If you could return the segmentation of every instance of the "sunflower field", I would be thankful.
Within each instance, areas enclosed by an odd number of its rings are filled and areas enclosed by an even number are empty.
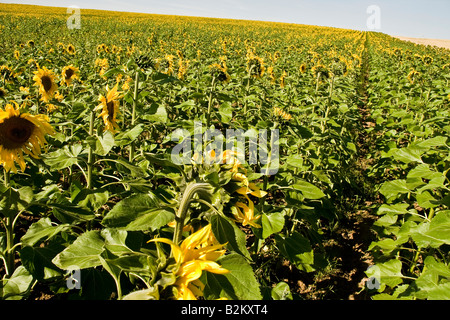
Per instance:
[[[0,162],[4,176],[0,185],[0,298],[7,300],[196,300],[419,299],[450,299],[450,115],[450,50],[404,42],[380,33],[280,23],[126,13],[81,9],[79,28],[68,28],[68,9],[0,3]]]

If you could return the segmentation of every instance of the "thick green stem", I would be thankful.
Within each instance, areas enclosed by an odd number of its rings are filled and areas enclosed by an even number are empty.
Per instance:
[[[206,123],[208,129],[210,125],[211,113],[212,103],[213,97],[213,93],[215,89],[215,77],[213,77],[211,87],[210,96],[209,94],[208,105],[207,116]]]
[[[131,118],[131,127],[135,126],[136,118],[136,111],[138,99],[139,76],[139,71],[137,69],[135,76],[134,90],[133,101],[132,111]],[[135,156],[135,145],[134,140],[130,145],[129,160],[131,163]]]
[[[6,220],[6,224],[5,222],[7,240],[6,247],[6,273],[9,278],[12,274],[13,274],[15,265],[14,266],[14,262],[15,250],[13,249],[14,243],[13,221],[12,217],[7,217]]]
[[[6,235],[6,245],[5,260],[6,274],[9,278],[13,274],[14,270],[14,258],[15,254],[14,245],[14,217],[6,217],[4,223]],[[4,170],[4,183],[6,187],[10,187],[10,171],[5,169]]]
[[[183,229],[187,211],[188,211],[189,205],[194,198],[194,196],[197,192],[204,191],[208,191],[211,186],[207,183],[192,183],[188,184],[184,192],[181,200],[180,205],[176,214],[175,221],[176,223],[173,237],[173,241],[176,245],[181,241],[182,231]]]
[[[94,156],[93,150],[91,146],[89,146],[88,154],[87,171],[87,189],[92,189],[92,185],[93,167],[95,161]],[[89,130],[89,136],[93,136],[94,132],[95,112],[91,111],[90,117]]]

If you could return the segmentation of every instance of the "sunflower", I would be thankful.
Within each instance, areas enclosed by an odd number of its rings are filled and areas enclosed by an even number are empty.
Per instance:
[[[327,79],[331,77],[331,73],[330,72],[324,65],[320,64],[313,66],[311,70],[314,75],[320,80],[325,79]]]
[[[305,73],[307,69],[306,65],[304,64],[302,64],[299,69],[301,73]]]
[[[107,70],[109,67],[109,63],[107,58],[102,59],[98,58],[95,61],[95,65],[96,69],[100,76],[104,76],[103,75]]]
[[[427,55],[426,55],[422,57],[423,63],[426,65],[430,65],[433,61],[434,60],[431,56]]]
[[[178,63],[179,65],[179,67],[177,75],[178,79],[183,80],[187,72],[187,71],[189,64],[189,60],[182,60],[180,59]]]
[[[411,84],[413,84],[415,80],[419,78],[420,77],[420,73],[414,69],[412,67],[411,70],[408,75],[407,78]]]
[[[288,113],[284,111],[281,108],[275,107],[274,106],[273,111],[274,115],[278,117],[280,117],[285,120],[288,121],[293,118],[292,117],[289,113]]]
[[[72,55],[74,55],[76,52],[75,47],[71,44],[69,44],[66,49],[66,52]]]
[[[261,58],[257,56],[251,51],[249,51],[247,55],[247,69],[249,73],[249,75],[256,78],[260,78],[263,76],[265,69],[264,64],[264,60]]]
[[[42,68],[38,67],[38,71],[34,71],[35,76],[33,78],[36,86],[39,86],[39,92],[42,96],[41,101],[48,102],[52,98],[54,94],[57,89],[57,85],[55,81],[55,76],[51,70],[49,70],[45,67]]]
[[[103,110],[98,117],[102,117],[105,125],[105,130],[108,130],[114,134],[119,128],[117,121],[117,117],[119,113],[119,103],[118,99],[121,99],[120,92],[117,91],[118,87],[118,83],[110,90],[106,87],[107,94],[105,98],[102,94],[99,99],[100,103],[93,111]]]
[[[219,81],[227,83],[229,82],[231,78],[227,71],[227,68],[220,64],[215,63],[209,66],[211,74],[216,77]]]
[[[271,65],[269,68],[268,66],[267,73],[268,75],[271,80],[272,85],[273,84],[277,81],[276,80],[273,68]]]
[[[23,172],[26,166],[24,159],[24,153],[36,158],[41,154],[41,148],[46,144],[45,135],[48,134],[52,135],[56,133],[48,121],[48,117],[44,115],[31,115],[27,113],[22,113],[18,104],[14,101],[15,107],[11,104],[6,105],[5,110],[0,109],[0,162],[7,171],[18,172],[14,162],[18,163]]]
[[[79,79],[79,69],[73,66],[74,65],[70,65],[65,67],[64,67],[61,74],[62,76],[61,85],[66,84],[66,86],[69,86],[74,79]]]
[[[285,71],[284,70],[280,78],[280,87],[283,88],[285,87],[285,79],[287,75],[287,72]]]
[[[5,82],[12,82],[16,77],[16,75],[13,70],[9,67],[5,65],[1,65],[3,66],[0,66],[0,74]]]

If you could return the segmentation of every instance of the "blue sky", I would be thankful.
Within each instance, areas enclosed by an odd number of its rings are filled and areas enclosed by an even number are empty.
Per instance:
[[[75,5],[84,8],[151,13],[194,16],[271,21],[328,26],[361,30],[368,30],[367,21],[371,17],[371,13],[367,13],[367,8],[373,4],[379,7],[379,15],[380,29],[374,30],[392,35],[423,38],[450,39],[450,0],[308,0],[279,0],[275,1],[261,0],[223,0],[219,1],[207,0],[103,0],[96,1],[88,0],[71,0],[67,1],[55,0],[0,0],[5,3],[20,3],[46,5],[65,7]]]

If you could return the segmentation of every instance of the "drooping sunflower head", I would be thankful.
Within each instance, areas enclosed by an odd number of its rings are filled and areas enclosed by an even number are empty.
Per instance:
[[[109,68],[109,63],[107,58],[102,59],[98,58],[95,61],[95,67],[100,76],[104,76],[103,75]]]
[[[321,64],[317,64],[319,65],[316,65],[311,69],[313,73],[319,80],[326,79],[330,78],[331,74],[329,70],[323,65]]]
[[[227,71],[225,67],[224,67],[220,64],[215,63],[209,66],[211,74],[211,75],[216,77],[219,81],[224,82],[226,83],[230,81],[231,78]]]
[[[413,84],[415,81],[416,80],[420,77],[420,73],[414,69],[412,68],[407,77],[410,83]]]
[[[61,85],[66,84],[66,86],[69,86],[72,82],[75,79],[79,79],[79,68],[72,66],[74,65],[70,65],[65,67],[64,67],[61,74],[62,79],[61,81]]]
[[[250,76],[257,78],[261,78],[263,75],[265,71],[264,60],[261,58],[257,56],[251,51],[250,50],[247,54],[247,69],[249,73]]]
[[[431,56],[427,55],[426,55],[422,57],[423,63],[426,65],[430,65],[433,61],[434,60]]]
[[[0,109],[0,162],[7,171],[17,172],[15,162],[18,163],[23,172],[26,166],[24,158],[24,153],[37,159],[41,153],[41,149],[46,145],[45,135],[52,135],[56,132],[48,122],[47,116],[43,115],[32,115],[21,111],[18,104],[14,102],[15,106],[8,104],[5,106],[5,110]]]
[[[38,70],[34,72],[35,76],[33,78],[36,86],[39,86],[39,92],[41,95],[41,101],[48,102],[52,98],[54,94],[57,89],[57,85],[55,80],[55,76],[52,71],[47,69],[46,67],[42,67],[42,69],[38,67]]]
[[[107,85],[106,89],[107,93],[106,96],[101,95],[99,99],[101,103],[93,110],[102,110],[98,117],[102,117],[105,127],[105,131],[107,130],[114,134],[120,129],[117,123],[117,118],[119,114],[119,109],[120,103],[119,99],[121,98],[120,93],[116,90],[118,90],[118,84],[116,84],[110,91]]]
[[[183,80],[187,73],[188,68],[189,64],[189,60],[182,60],[181,58],[178,62],[178,64],[179,66],[177,75],[178,79]]]
[[[9,67],[5,65],[1,65],[3,66],[0,66],[0,74],[1,76],[5,82],[11,82],[15,79],[16,75],[13,70]]]

